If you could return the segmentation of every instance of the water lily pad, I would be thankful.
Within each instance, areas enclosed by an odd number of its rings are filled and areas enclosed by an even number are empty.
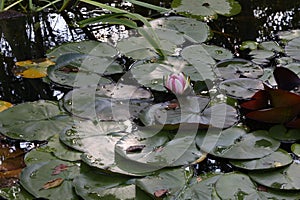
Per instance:
[[[89,167],[85,165],[81,165],[81,173],[73,181],[76,193],[77,194],[84,199],[109,199],[113,196],[114,199],[135,199],[136,192],[135,191],[134,179],[128,176],[111,174],[106,174],[96,168]]]
[[[216,63],[214,59],[204,47],[203,45],[190,45],[182,50],[181,54],[184,59],[193,66],[196,70],[197,74],[193,74],[198,76],[194,78],[191,77],[192,80],[198,81],[202,81],[207,79],[210,80],[214,80],[215,76],[213,71],[212,66]],[[215,53],[212,54],[215,55]]]
[[[247,175],[235,172],[236,173],[231,173],[225,174],[219,178],[217,182],[215,187],[218,195],[223,199],[279,199],[284,199],[289,200],[298,199],[299,197],[299,193],[291,192],[284,192],[276,190],[272,190],[268,188],[258,187],[251,180]]]
[[[258,78],[264,74],[264,73],[263,69],[259,66],[255,64],[250,61],[242,59],[235,58],[233,59],[229,59],[223,60],[217,63],[215,71],[218,76],[224,79],[244,78]]]
[[[266,42],[262,42],[259,44],[259,48],[265,50],[276,52],[281,52],[285,51],[283,49],[277,42],[273,41],[264,41]]]
[[[296,143],[294,143],[293,145],[292,143],[291,149],[293,153],[299,157],[300,157],[300,144]]]
[[[243,41],[240,47],[241,50],[249,49],[252,50],[256,50],[258,47],[258,43],[254,41]]]
[[[83,161],[92,166],[95,166],[101,169],[105,170],[109,170],[115,172],[126,173],[116,167],[115,166],[115,160],[114,158],[115,154],[114,150],[116,142],[123,136],[127,134],[125,131],[129,128],[130,130],[130,123],[116,122],[102,122],[94,123],[91,121],[87,120],[85,121],[74,121],[74,124],[68,128],[60,134],[60,138],[63,143],[72,148],[85,153],[82,157]]]
[[[300,190],[300,174],[298,173],[300,169],[300,164],[298,164],[294,162],[290,165],[281,169],[274,170],[270,171],[260,172],[253,172],[249,173],[250,177],[255,181],[260,184],[271,188],[285,190]]]
[[[122,67],[118,64],[111,58],[106,58],[88,55],[75,53],[69,53],[63,55],[58,58],[55,66],[48,67],[48,76],[52,82],[66,87],[79,87],[101,83],[108,83],[112,82],[108,79],[101,76],[103,75],[112,74],[124,72],[123,71]]]
[[[34,102],[29,102],[16,105],[0,113],[1,133],[11,138],[17,139],[28,140],[46,140],[53,135],[62,131],[73,119],[60,110],[56,102],[41,100]]]
[[[51,160],[57,160],[57,158],[51,153],[44,150],[46,149],[42,148],[37,148],[30,151],[31,152],[26,153],[24,160],[24,161],[27,167],[28,166],[34,164],[40,163],[47,162]]]
[[[183,14],[191,15],[197,17],[204,19],[205,17],[214,19],[217,18],[217,14],[228,16],[232,16],[237,14],[241,11],[241,7],[238,2],[237,2],[233,0],[220,0],[216,1],[212,0],[176,0],[172,2],[172,8],[174,8],[176,12]]]
[[[160,132],[153,136],[151,136],[156,130],[151,128],[146,128],[148,135],[150,132],[150,136],[145,137],[145,132],[140,133],[140,132],[128,134],[118,141],[115,148],[116,154],[116,161],[118,166],[122,169],[131,173],[137,173],[135,174],[152,172],[162,168],[174,166],[186,165],[194,161],[199,158],[202,154],[196,147],[194,139],[196,132],[190,131],[182,131],[176,135],[173,139],[169,140],[168,132]],[[140,135],[144,135],[141,137]]]
[[[131,72],[133,76],[133,78],[137,80],[140,84],[146,87],[149,87],[154,90],[162,91],[166,91],[166,90],[163,84],[163,77],[174,73],[177,74],[183,72],[187,76],[189,76],[191,80],[203,80],[206,74],[203,74],[201,70],[201,66],[205,67],[205,69],[208,73],[213,74],[211,67],[208,70],[206,65],[194,65],[192,66],[185,61],[181,58],[173,57],[168,57],[165,61],[161,62],[147,63],[138,62],[134,64],[131,68]]]
[[[271,169],[274,168],[282,167],[292,163],[293,161],[292,157],[289,154],[289,153],[281,149],[278,150],[266,156],[259,159],[250,160],[242,161],[238,160],[234,160],[230,161],[230,163],[237,167],[244,169],[251,170]]]
[[[21,188],[20,184],[15,184],[15,185],[8,188],[1,188],[0,191],[1,197],[4,199],[8,199],[8,200],[12,199],[25,200],[30,200],[34,199],[34,196],[33,196],[29,193],[22,187]]]
[[[78,161],[82,159],[80,157],[82,153],[71,148],[70,148],[63,143],[59,140],[59,134],[56,134],[50,138],[46,146],[40,147],[40,149],[44,149],[41,151],[45,151],[51,153],[57,158],[67,161]]]
[[[106,43],[102,43],[97,41],[87,40],[85,41],[84,41],[68,43],[61,45],[51,50],[47,53],[48,58],[50,58],[55,61],[56,61],[56,59],[63,55],[70,53],[76,53],[89,55],[94,56],[108,57],[112,57],[116,56],[118,52],[117,51],[114,47]]]
[[[210,55],[216,60],[222,60],[229,59],[233,58],[233,54],[227,49],[214,45],[207,45],[203,44],[203,47],[209,54]]]
[[[203,97],[193,96],[195,97],[189,96],[179,101],[180,105],[180,108],[172,109],[168,109],[168,103],[162,103],[153,105],[149,107],[141,113],[140,119],[146,126],[163,125],[174,125],[187,124],[194,125],[198,124],[201,126],[209,126],[209,125],[220,128],[227,127],[231,126],[237,122],[237,115],[236,110],[232,107],[226,104],[214,104],[216,105],[206,107],[209,101],[207,98]]]
[[[79,174],[79,167],[75,163],[60,161],[62,160],[51,160],[51,161],[33,164],[26,167],[23,170],[20,177],[20,182],[23,187],[36,198],[60,199],[62,194],[64,194],[64,199],[79,199],[75,193],[72,188],[72,181],[75,176]],[[67,166],[65,170],[62,171],[58,174],[54,174],[54,169],[61,165]]]
[[[173,30],[177,31],[176,33],[185,39],[195,43],[200,43],[206,41],[209,37],[210,33],[210,29],[208,25],[206,23],[198,21],[194,19],[176,16],[172,16],[174,17],[161,18],[153,20],[150,22],[153,28],[164,28]]]
[[[226,94],[235,98],[240,99],[248,99],[252,97],[257,91],[264,89],[264,87],[262,81],[257,79],[241,78],[237,78],[239,79],[232,79],[226,80],[220,83],[219,87],[220,89],[225,91]]]
[[[261,158],[270,154],[277,150],[279,148],[280,142],[269,137],[267,131],[258,131],[251,133],[246,133],[246,131],[240,128],[233,127],[223,131],[210,129],[205,133],[201,133],[197,135],[196,142],[199,148],[206,152],[218,157],[243,160],[250,159],[254,159]]]
[[[269,135],[275,139],[282,141],[289,142],[295,141],[300,139],[300,130],[298,129],[288,129],[283,125],[275,125],[271,127],[269,131]]]
[[[295,38],[288,42],[288,43],[285,48],[285,53],[289,56],[297,60],[300,60],[300,55],[299,51],[300,47],[300,37],[296,37],[298,38]]]
[[[279,38],[283,40],[288,40],[288,41],[298,37],[300,37],[300,29],[296,29],[294,30],[284,31],[280,31],[278,34]]]
[[[270,59],[276,54],[272,51],[268,50],[257,49],[259,50],[252,50],[249,54],[252,58],[252,62],[257,63],[255,64],[266,65],[270,62]]]
[[[147,106],[152,99],[152,94],[147,90],[141,87],[133,85],[126,85],[119,83],[121,84],[112,84],[97,86],[93,86],[75,89],[71,91],[65,95],[63,100],[64,104],[64,109],[70,113],[81,118],[95,120],[95,119],[104,120],[112,120],[121,121],[137,117],[140,111]]]

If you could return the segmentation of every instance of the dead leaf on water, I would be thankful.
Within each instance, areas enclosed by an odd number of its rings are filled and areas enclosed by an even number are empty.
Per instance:
[[[65,180],[62,178],[56,178],[58,179],[54,179],[50,181],[49,181],[43,185],[44,186],[40,189],[49,189],[60,186],[63,182]]]
[[[14,71],[15,75],[24,77],[25,78],[41,78],[47,76],[47,67],[48,67],[55,64],[55,63],[47,58],[41,58],[43,59],[32,60],[20,61],[15,63],[16,67]]]

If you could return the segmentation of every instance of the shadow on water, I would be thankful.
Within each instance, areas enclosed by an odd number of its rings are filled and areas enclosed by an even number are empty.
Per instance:
[[[42,79],[25,79],[15,76],[12,71],[16,61],[44,58],[47,50],[66,42],[77,41],[88,39],[103,41],[111,40],[116,41],[126,36],[126,30],[122,29],[117,26],[89,26],[82,29],[74,27],[74,22],[93,16],[99,15],[106,12],[98,9],[91,10],[83,4],[79,6],[63,12],[59,14],[49,11],[27,15],[14,11],[8,11],[0,14],[0,99],[15,104],[42,99],[56,100],[57,88],[50,84],[45,83]],[[238,0],[242,7],[242,12],[236,16],[229,18],[219,16],[218,20],[209,23],[214,35],[212,39],[209,43],[224,47],[231,50],[238,57],[247,57],[237,49],[242,41],[250,40],[259,42],[269,40],[276,40],[276,34],[280,31],[295,29],[300,28],[300,1],[290,0]],[[15,152],[20,152],[20,143],[17,144],[3,138],[0,141],[0,157],[0,171],[5,172],[3,162],[6,157],[1,155],[8,151],[14,155],[22,157],[23,153],[18,154]],[[157,13],[138,6],[133,7],[120,1],[114,1],[113,5],[135,12],[152,17],[160,17]],[[170,0],[162,1],[147,0],[146,2],[166,7],[170,7]],[[212,164],[216,161],[208,160],[209,170],[212,170]],[[24,163],[20,159],[18,165],[22,167]],[[0,178],[0,187],[4,186]],[[16,180],[13,174],[11,181]],[[6,186],[11,182],[5,182]],[[25,151],[27,147],[22,147]]]

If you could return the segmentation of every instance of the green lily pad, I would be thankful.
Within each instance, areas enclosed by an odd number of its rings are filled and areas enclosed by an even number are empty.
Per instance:
[[[259,50],[252,50],[249,54],[252,58],[252,62],[257,63],[255,64],[265,65],[269,63],[271,58],[276,54],[272,51],[268,50],[257,49]]]
[[[213,67],[212,66],[216,63],[213,57],[214,55],[215,57],[215,53],[210,54],[204,47],[204,45],[190,45],[182,50],[181,55],[182,57],[196,69],[197,74],[190,74],[193,75],[198,75],[194,79],[191,75],[191,79],[197,81],[202,81],[207,79],[209,80],[213,80],[215,79],[215,75],[213,71]]]
[[[298,164],[294,162],[290,165],[281,169],[274,170],[270,171],[258,172],[253,172],[249,173],[250,177],[255,181],[260,184],[271,188],[285,190],[300,190],[300,176],[299,172],[300,168],[300,164]]]
[[[117,84],[107,84],[109,85],[93,86],[75,89],[71,91],[64,96],[63,103],[64,109],[71,114],[81,118],[94,120],[97,119],[107,121],[105,120],[110,120],[123,121],[128,119],[132,119],[138,116],[139,112],[144,108],[149,105],[152,99],[152,94],[147,90],[138,86],[131,85]]]
[[[112,57],[116,56],[118,52],[117,51],[114,47],[106,43],[102,43],[97,41],[88,40],[86,41],[74,42],[61,45],[49,51],[47,54],[48,57],[53,59],[54,61],[61,56],[70,53],[76,53],[94,56],[108,57]]]
[[[283,40],[288,40],[288,41],[298,37],[300,37],[300,29],[295,29],[297,30],[282,31],[278,33],[279,38]]]
[[[52,66],[47,69],[48,76],[51,81],[59,85],[67,87],[80,87],[90,85],[109,83],[112,82],[108,79],[101,76],[103,75],[118,73],[122,73],[123,71],[122,67],[118,64],[112,58],[108,58],[98,57],[89,55],[74,53],[69,53],[61,56],[56,60],[56,65]]]
[[[264,74],[264,73],[263,69],[259,66],[255,64],[250,61],[242,59],[235,58],[233,59],[229,59],[223,60],[221,61],[216,64],[216,69],[214,70],[218,76],[224,79],[233,79],[242,77],[245,78],[258,78]]]
[[[179,100],[180,108],[172,109],[168,109],[168,103],[162,103],[153,105],[149,107],[141,113],[140,118],[143,123],[147,126],[167,125],[194,124],[198,124],[201,126],[211,126],[220,128],[229,127],[237,122],[237,114],[236,110],[232,107],[226,104],[216,104],[211,106],[207,106],[209,99],[204,97],[196,96],[189,96]],[[196,128],[193,125],[192,128]]]
[[[220,83],[219,88],[224,91],[225,91],[226,94],[234,98],[241,99],[250,99],[257,91],[265,89],[264,88],[263,83],[262,81],[257,79],[243,78],[240,78],[236,79],[232,79],[226,80]]]
[[[176,169],[166,170],[157,172],[154,174],[141,179],[138,179],[136,182],[137,187],[146,192],[153,198],[165,197],[169,199],[175,198],[177,193],[182,189],[191,177],[187,176],[189,172],[188,170],[185,174],[185,170],[180,168],[180,169]]]
[[[62,160],[69,161],[77,161],[81,160],[81,157],[80,157],[82,153],[71,148],[67,146],[59,140],[59,134],[56,134],[50,138],[46,146],[41,147],[39,147],[45,151],[53,153],[54,156]]]
[[[40,163],[47,162],[51,160],[57,160],[57,158],[51,153],[44,150],[46,149],[42,148],[36,148],[25,154],[24,161],[27,167],[28,166],[34,164]]]
[[[263,42],[259,44],[259,48],[265,50],[276,52],[281,52],[285,51],[283,49],[277,42],[273,41],[266,41],[264,42]]]
[[[198,159],[202,154],[196,147],[194,140],[196,134],[191,131],[182,132],[177,134],[174,138],[170,140],[167,132],[160,132],[152,137],[152,135],[157,129],[147,128],[145,132],[141,130],[136,133],[131,133],[125,136],[117,142],[115,147],[116,157],[117,166],[126,171],[137,174],[143,174],[152,172],[158,170],[162,168],[169,167],[185,165],[189,164]],[[144,136],[149,134],[150,132],[150,136]]]
[[[299,157],[300,157],[300,144],[296,143],[294,143],[293,145],[292,143],[291,149],[293,153]]]
[[[174,8],[176,12],[180,13],[181,14],[191,15],[196,17],[200,17],[201,19],[208,18],[213,19],[217,18],[217,14],[228,16],[232,16],[237,14],[241,11],[241,7],[239,3],[237,1],[231,0],[180,0],[176,0],[172,2],[172,8]]]
[[[84,152],[82,156],[82,160],[91,166],[95,166],[101,169],[121,173],[126,173],[115,166],[115,154],[114,150],[116,142],[123,136],[127,134],[125,131],[130,128],[131,125],[126,122],[100,122],[96,123],[88,120],[84,121],[75,121],[73,125],[68,128],[60,134],[60,138],[63,143],[70,147],[79,151]]]
[[[288,142],[292,142],[300,139],[300,130],[298,129],[288,129],[284,126],[279,124],[271,127],[269,131],[269,135],[275,139],[282,141]]]
[[[206,45],[204,44],[202,45],[203,47],[208,53],[210,55],[216,60],[220,60],[231,59],[233,58],[233,54],[227,49],[214,45]]]
[[[298,38],[295,38],[288,42],[288,43],[285,48],[285,53],[289,56],[297,60],[300,60],[300,55],[299,51],[300,47],[300,37],[296,37]]]
[[[139,84],[140,84],[146,87],[149,87],[154,90],[161,91],[166,91],[166,90],[163,84],[163,77],[174,73],[177,74],[181,72],[190,77],[190,79],[195,81],[199,80],[203,80],[206,74],[203,74],[201,70],[203,65],[197,66],[198,65],[192,66],[185,61],[179,57],[168,57],[166,61],[160,62],[150,63],[138,62],[134,64],[131,68],[131,72],[133,76],[133,78],[137,80]],[[210,74],[213,74],[212,70],[210,67],[208,70]],[[203,67],[207,67],[206,65]]]
[[[33,164],[26,167],[23,170],[20,177],[20,182],[23,187],[36,198],[59,199],[64,195],[64,199],[79,199],[73,190],[72,181],[79,173],[79,167],[75,163],[60,161],[62,160],[51,160],[51,161]]]
[[[20,200],[30,200],[34,199],[34,197],[18,184],[15,185],[8,188],[1,188],[0,190],[1,198],[9,200],[17,199]]]
[[[177,31],[176,34],[177,34],[185,39],[195,43],[199,43],[204,42],[208,39],[209,39],[210,33],[210,29],[208,25],[206,23],[198,21],[194,19],[176,16],[172,16],[174,17],[161,18],[153,20],[150,22],[153,28],[163,28]],[[182,39],[179,40],[182,41]]]
[[[242,161],[238,160],[234,160],[230,161],[230,163],[237,167],[244,169],[250,170],[254,170],[269,169],[281,167],[291,164],[293,161],[292,157],[289,154],[289,153],[281,149],[278,150],[266,156],[259,159],[250,160]]]
[[[241,50],[249,49],[252,50],[256,50],[258,47],[258,43],[254,41],[243,41],[240,47]]]
[[[94,200],[103,199],[112,199],[110,198],[117,199],[135,199],[135,193],[136,195],[134,181],[131,177],[122,175],[108,174],[103,173],[103,172],[96,168],[89,167],[85,165],[81,165],[81,171],[80,175],[76,176],[74,180],[73,179],[73,184],[75,188],[76,194],[77,194],[84,199],[91,199],[89,200],[96,199]]]
[[[25,140],[46,140],[55,134],[61,132],[66,126],[71,123],[73,119],[60,110],[56,102],[41,100],[34,102],[29,102],[16,105],[0,113],[0,122],[1,126],[0,131],[5,135],[11,138]]]
[[[298,199],[299,197],[299,193],[291,192],[284,192],[276,190],[273,190],[265,188],[260,189],[260,187],[257,187],[255,183],[253,183],[249,177],[247,175],[235,172],[236,173],[231,173],[225,174],[219,178],[217,182],[215,187],[218,195],[223,199],[280,199],[291,200]]]
[[[206,133],[202,132],[198,134],[196,139],[196,143],[200,149],[213,155],[219,157],[226,158],[243,160],[250,159],[254,159],[261,158],[270,154],[277,150],[279,148],[280,142],[269,137],[267,131],[258,131],[251,133],[246,133],[246,131],[240,128],[234,127],[227,129],[223,131],[216,129],[209,129]]]

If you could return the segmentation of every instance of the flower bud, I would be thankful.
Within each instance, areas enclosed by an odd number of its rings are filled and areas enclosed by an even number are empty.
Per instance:
[[[175,94],[177,95],[181,95],[185,93],[185,91],[189,88],[190,84],[190,80],[188,76],[187,78],[183,73],[178,73],[180,74],[172,74],[164,77],[164,86],[169,90]]]

